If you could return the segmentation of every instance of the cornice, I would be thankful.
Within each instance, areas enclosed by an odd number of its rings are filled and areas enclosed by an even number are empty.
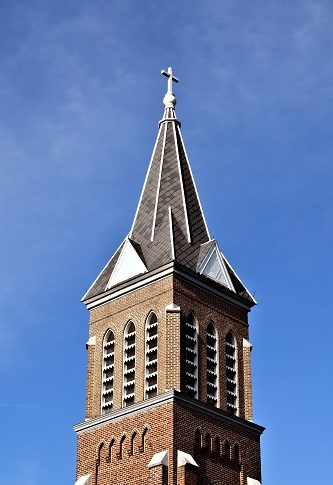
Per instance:
[[[190,398],[176,390],[171,390],[152,398],[136,403],[128,407],[120,409],[99,417],[90,419],[86,421],[73,426],[74,431],[78,434],[94,430],[106,425],[122,419],[128,416],[132,416],[165,404],[180,404],[186,407],[202,413],[213,418],[218,421],[222,422],[257,435],[261,435],[265,428],[257,424],[235,416],[227,412],[211,406],[198,400]]]
[[[109,302],[126,294],[141,288],[149,284],[171,275],[177,275],[189,282],[221,299],[247,311],[249,311],[254,304],[244,298],[229,290],[201,275],[193,272],[174,262],[171,262],[161,267],[133,278],[123,283],[117,285],[111,289],[101,294],[85,300],[83,302],[89,310]]]

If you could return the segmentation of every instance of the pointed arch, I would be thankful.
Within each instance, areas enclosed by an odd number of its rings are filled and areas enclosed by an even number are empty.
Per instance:
[[[185,390],[186,394],[194,398],[198,399],[198,329],[197,320],[192,312],[188,314],[185,323]]]
[[[233,459],[234,463],[238,465],[239,464],[241,463],[240,450],[240,448],[237,442],[234,446],[233,451]]]
[[[195,433],[195,450],[196,452],[200,452],[202,448],[202,434],[200,430],[201,429],[197,429]]]
[[[214,452],[216,457],[220,457],[221,455],[221,441],[220,437],[217,436],[214,441]]]
[[[208,432],[205,437],[205,447],[206,453],[209,457],[211,455],[212,451],[212,439],[210,434]]]
[[[228,462],[230,462],[230,455],[231,449],[230,444],[228,440],[227,439],[224,443],[224,451],[223,455],[224,459]]]
[[[95,466],[95,483],[98,483],[99,471],[101,460],[102,451],[105,445],[104,441],[103,443],[102,441],[97,448],[97,456]]]
[[[101,408],[101,413],[106,414],[112,411],[113,407],[114,378],[115,352],[115,340],[114,333],[112,329],[108,329],[104,336],[103,343],[103,353],[102,376],[102,385]]]
[[[98,447],[97,452],[97,463],[99,464],[101,459],[102,451],[105,445],[105,443],[103,442],[101,442]]]
[[[207,391],[207,403],[216,407],[218,406],[218,343],[216,327],[212,321],[210,321],[207,326],[206,333],[206,369]]]
[[[139,447],[139,451],[141,452],[145,452],[146,447],[147,443],[147,437],[146,439],[149,429],[148,427],[145,427],[142,433],[141,438],[141,443]]]
[[[145,390],[145,399],[153,397],[157,395],[158,387],[158,321],[157,316],[155,312],[151,311],[148,316],[146,320],[145,329],[145,380],[144,384]]]
[[[230,331],[226,334],[225,343],[225,348],[226,370],[226,390],[227,406],[227,410],[232,414],[238,415],[238,404],[237,365],[237,349],[236,340],[232,332]]]
[[[113,450],[116,442],[114,438],[112,438],[109,445],[108,454],[108,461],[111,462],[113,457],[112,454],[113,456]]]
[[[123,372],[123,407],[127,407],[135,402],[135,389],[136,367],[136,328],[134,323],[131,319],[125,327],[124,333]]]
[[[117,456],[118,459],[122,459],[123,458],[124,444],[124,443],[126,439],[126,435],[123,435],[120,439],[119,444]]]
[[[137,430],[134,430],[131,436],[130,442],[130,446],[128,451],[128,455],[131,456],[135,453],[135,441],[138,435],[138,434]]]

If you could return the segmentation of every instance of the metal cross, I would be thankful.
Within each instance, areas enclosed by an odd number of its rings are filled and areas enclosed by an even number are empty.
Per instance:
[[[162,70],[160,73],[168,78],[168,90],[167,92],[172,94],[172,83],[173,81],[177,83],[179,82],[179,79],[172,74],[172,68],[170,67],[168,67],[168,71]]]

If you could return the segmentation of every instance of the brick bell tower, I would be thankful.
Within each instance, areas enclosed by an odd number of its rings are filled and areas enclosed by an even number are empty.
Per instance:
[[[161,73],[168,78],[168,90],[163,101],[165,107],[147,174],[131,230],[84,296],[83,301],[90,313],[88,349],[86,416],[84,421],[74,427],[78,440],[76,485],[261,485],[260,436],[264,429],[252,421],[251,371],[248,314],[255,301],[220,250],[217,241],[210,236],[194,182],[175,110],[176,100],[172,90],[173,82],[178,82],[170,69]]]

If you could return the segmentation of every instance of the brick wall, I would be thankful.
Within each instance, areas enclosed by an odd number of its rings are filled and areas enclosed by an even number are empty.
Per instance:
[[[145,351],[145,322],[150,311],[155,311],[158,319],[158,394],[170,388],[179,389],[185,385],[181,383],[184,374],[181,370],[181,355],[184,355],[180,327],[189,312],[193,312],[198,323],[199,385],[199,399],[206,402],[207,387],[206,374],[206,331],[209,321],[213,321],[218,335],[218,344],[219,362],[218,366],[219,408],[226,409],[226,400],[225,335],[231,330],[236,339],[237,351],[239,413],[240,417],[252,417],[251,381],[249,359],[244,362],[243,339],[248,339],[248,331],[247,312],[210,294],[179,278],[170,276],[137,290],[122,296],[108,303],[91,310],[89,336],[96,336],[96,345],[89,346],[88,353],[87,391],[86,418],[99,416],[101,411],[102,360],[103,356],[103,337],[110,327],[115,334],[114,402],[113,409],[120,409],[122,405],[123,353],[123,340],[124,328],[130,319],[136,324],[136,370],[135,403],[144,399]],[[173,303],[181,307],[181,313],[165,311],[166,306]]]
[[[147,485],[150,474],[147,465],[155,453],[172,448],[173,434],[173,410],[171,402],[150,410],[132,414],[121,419],[113,420],[95,429],[89,430],[78,434],[77,469],[77,477],[91,473],[93,478],[93,485],[109,485],[113,484],[122,485]],[[132,443],[133,434],[135,436]],[[151,474],[156,473],[152,470]]]
[[[172,276],[158,281],[138,290],[134,291],[103,305],[91,310],[90,315],[89,336],[96,336],[95,351],[89,351],[88,361],[87,396],[86,418],[98,417],[101,413],[102,358],[103,360],[103,338],[109,328],[113,330],[115,338],[114,403],[113,409],[120,409],[122,405],[123,350],[123,338],[125,326],[129,320],[134,321],[136,328],[136,370],[135,403],[144,399],[145,346],[145,323],[150,311],[154,311],[158,319],[158,363],[159,367],[158,380],[158,393],[164,392],[166,385],[166,353],[167,349],[166,320],[165,307],[172,302],[173,295],[172,288]]]
[[[260,480],[260,449],[258,433],[248,432],[244,426],[232,426],[178,403],[168,403],[128,414],[121,418],[111,419],[99,426],[78,434],[78,449],[77,476],[92,473],[94,485],[141,485],[145,484],[170,485],[204,485],[246,485],[247,475]],[[193,313],[198,323],[199,385],[199,400],[206,404],[207,385],[206,372],[206,333],[208,322],[213,321],[217,334],[219,358],[218,367],[218,381],[219,385],[218,406],[223,411],[227,406],[226,395],[225,336],[231,330],[235,338],[237,347],[239,414],[240,418],[252,419],[252,404],[250,348],[243,345],[244,339],[248,340],[248,310],[224,301],[178,276],[168,276],[90,310],[87,381],[86,419],[96,418],[101,415],[103,340],[108,329],[112,329],[115,338],[114,411],[122,409],[123,347],[124,328],[130,319],[136,325],[136,369],[135,402],[144,401],[145,363],[145,322],[151,310],[156,313],[158,321],[158,395],[169,389],[181,390],[184,385],[182,359],[184,352],[181,329],[189,312]],[[161,466],[149,470],[147,466],[153,454],[169,449],[169,466],[166,473],[166,468]],[[199,469],[187,466],[177,470],[177,449],[193,455],[199,464]],[[236,461],[233,457],[235,445],[239,446],[241,461]],[[230,460],[226,458],[224,447],[226,442],[230,444],[231,450]],[[201,445],[195,448],[195,435],[200,432]],[[213,444],[206,442],[210,435]]]
[[[222,418],[217,418],[193,407],[190,403],[178,402],[176,398],[167,403],[153,405],[147,410],[136,411],[126,416],[113,419],[96,427],[78,433],[77,477],[91,473],[94,485],[129,485],[146,485],[152,483],[156,485],[201,485],[219,484],[228,485],[246,485],[247,475],[260,480],[260,433],[242,427],[242,420],[237,424],[228,423]],[[169,467],[159,466],[149,469],[148,465],[154,454],[165,450],[169,451]],[[189,465],[177,468],[177,449],[190,454],[196,461],[199,467]],[[230,452],[226,453],[228,440]],[[236,445],[239,450],[236,454]]]
[[[222,422],[197,410],[191,409],[185,405],[176,403],[174,407],[174,449],[178,449],[192,455],[199,466],[196,470],[199,485],[209,485],[213,483],[217,485],[246,485],[246,477],[249,476],[261,481],[260,450],[260,435],[249,431],[244,428]],[[225,453],[225,444],[227,440],[230,446],[230,458]],[[236,443],[239,447],[240,460],[237,460],[234,452]],[[198,431],[200,435],[200,445],[195,437]]]

